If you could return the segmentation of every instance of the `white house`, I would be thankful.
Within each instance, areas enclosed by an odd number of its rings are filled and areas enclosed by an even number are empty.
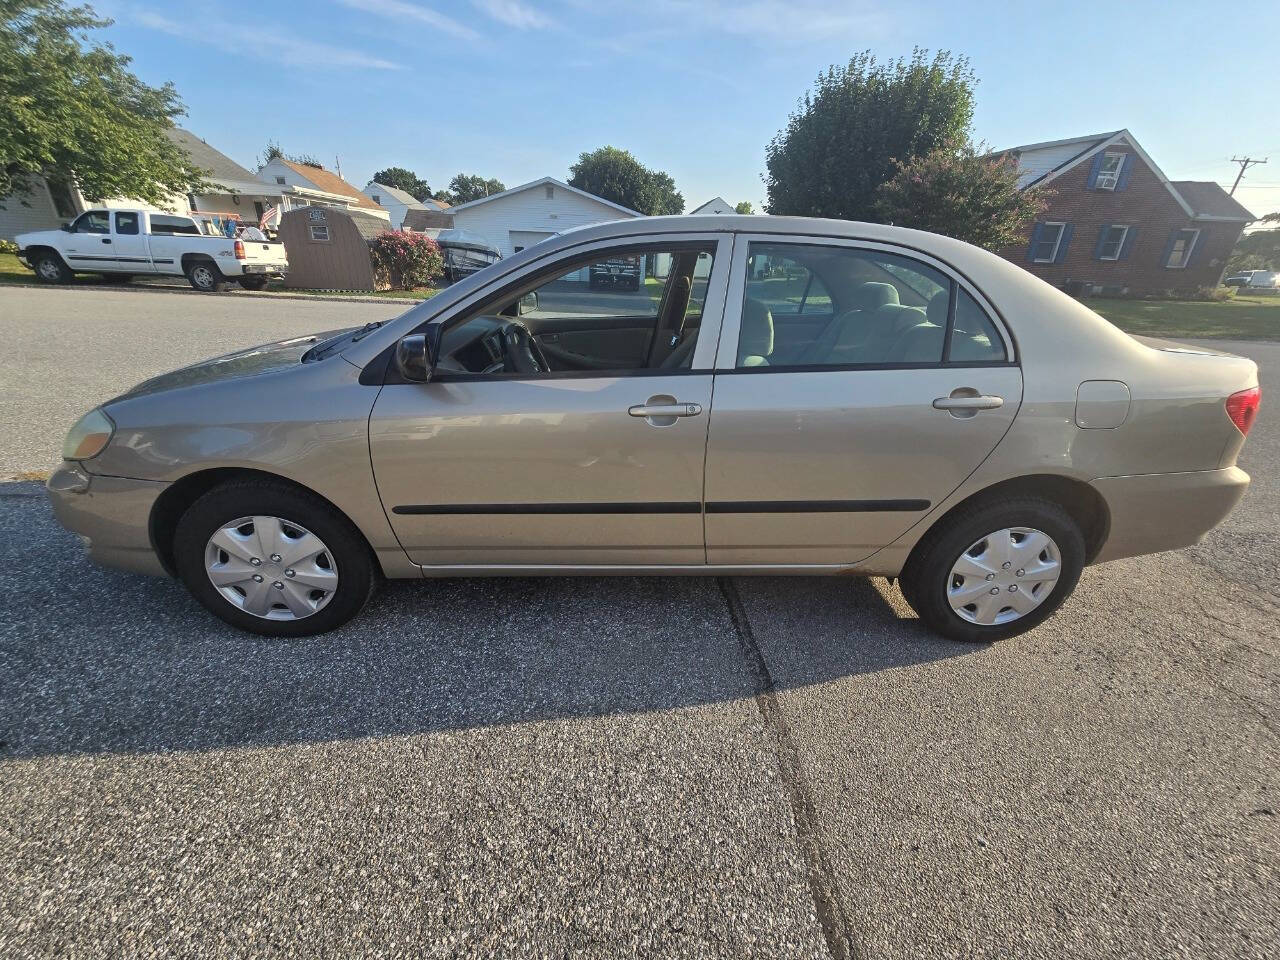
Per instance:
[[[717,196],[711,200],[690,211],[690,215],[716,215],[733,214],[736,212],[734,207],[721,197]]]
[[[392,229],[401,229],[408,211],[432,209],[432,207],[418,200],[406,191],[372,180],[360,191],[375,203],[387,210],[389,215]]]
[[[390,228],[390,212],[337,175],[323,168],[294,162],[281,157],[275,157],[258,169],[258,177],[283,189],[283,211],[303,206],[324,206],[345,209],[356,208],[387,220]]]
[[[568,228],[617,219],[628,219],[644,216],[638,212],[589,193],[550,177],[545,177],[502,192],[451,207],[444,212],[451,215],[453,227],[484,236],[506,257]]]

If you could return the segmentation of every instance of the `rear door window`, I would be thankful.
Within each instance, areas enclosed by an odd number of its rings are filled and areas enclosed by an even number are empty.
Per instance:
[[[118,212],[114,214],[115,224],[115,232],[120,235],[135,235],[139,233],[139,215],[135,212]]]

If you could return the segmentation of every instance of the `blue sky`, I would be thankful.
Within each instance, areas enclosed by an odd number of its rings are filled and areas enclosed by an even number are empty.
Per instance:
[[[979,79],[974,134],[995,148],[1128,127],[1172,179],[1233,180],[1232,155],[1271,156],[1270,164],[1251,168],[1237,197],[1258,215],[1280,209],[1280,72],[1248,45],[1280,35],[1280,3],[1250,0],[1217,6],[1173,0],[1158,3],[1079,0],[1070,4],[800,0],[306,0],[176,0],[164,3],[97,0],[98,11],[117,20],[106,34],[147,82],[173,81],[190,110],[184,125],[251,169],[268,138],[292,152],[313,154],[360,187],[381,166],[406,165],[439,189],[459,170],[497,177],[510,186],[548,174],[563,179],[579,153],[607,143],[629,149],[645,164],[671,173],[690,208],[716,195],[763,205],[764,147],[819,71],[867,47],[883,59],[909,54],[914,45],[968,55]]]

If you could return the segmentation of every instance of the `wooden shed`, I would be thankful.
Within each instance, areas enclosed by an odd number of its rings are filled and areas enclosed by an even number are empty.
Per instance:
[[[375,290],[375,282],[368,242],[390,229],[386,219],[357,211],[315,206],[310,206],[289,211],[282,216],[278,235],[285,245],[289,261],[285,284],[290,289]]]

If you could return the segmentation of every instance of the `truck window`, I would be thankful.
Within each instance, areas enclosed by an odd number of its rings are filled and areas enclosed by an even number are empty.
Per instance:
[[[150,218],[150,233],[170,235],[176,234],[193,235],[200,235],[199,230],[191,219],[182,217],[154,214]]]
[[[83,213],[73,224],[73,232],[105,234],[110,232],[108,213],[100,209]]]
[[[118,212],[114,214],[115,220],[115,227],[117,235],[136,235],[139,231],[139,215],[135,212]]]

